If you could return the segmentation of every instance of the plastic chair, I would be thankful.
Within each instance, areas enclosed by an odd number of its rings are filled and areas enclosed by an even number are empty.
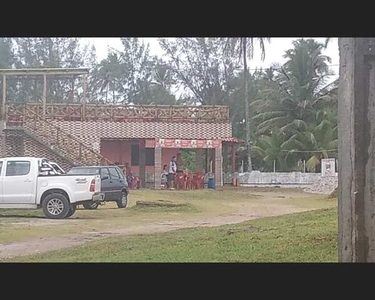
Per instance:
[[[184,181],[185,181],[184,179],[185,175],[181,173],[179,173],[175,175],[175,181],[176,189],[183,189],[184,187]]]
[[[198,179],[198,175],[195,173],[192,174],[191,183],[191,188],[194,189],[198,189],[199,187]]]
[[[186,176],[185,181],[186,179],[186,189],[192,189],[192,173],[188,173]]]

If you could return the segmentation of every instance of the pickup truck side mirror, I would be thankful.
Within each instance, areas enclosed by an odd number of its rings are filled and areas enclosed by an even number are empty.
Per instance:
[[[101,177],[102,182],[104,180],[106,180],[110,178],[108,176],[105,176]]]

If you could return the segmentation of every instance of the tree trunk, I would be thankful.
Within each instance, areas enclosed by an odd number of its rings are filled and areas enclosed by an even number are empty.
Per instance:
[[[249,105],[249,100],[248,77],[247,79],[248,72],[246,55],[247,53],[246,48],[247,44],[246,42],[246,38],[242,38],[242,46],[244,69],[244,80],[245,90],[244,94],[245,100],[245,117],[246,133],[246,137],[247,159],[247,171],[250,172],[252,171],[251,146],[250,139],[250,126]]]

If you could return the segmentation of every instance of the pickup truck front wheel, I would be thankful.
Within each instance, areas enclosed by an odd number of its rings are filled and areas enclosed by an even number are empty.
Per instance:
[[[66,196],[62,194],[58,193],[52,193],[45,198],[43,202],[43,211],[46,217],[52,219],[61,219],[65,218],[68,214],[70,212],[71,206]]]

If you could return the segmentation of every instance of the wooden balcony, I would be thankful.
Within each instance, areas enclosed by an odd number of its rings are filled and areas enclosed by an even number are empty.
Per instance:
[[[157,105],[117,105],[95,104],[58,104],[28,103],[24,104],[10,103],[5,104],[5,117],[8,124],[16,125],[17,124],[21,125],[27,120],[42,117],[47,120],[85,121],[106,121],[129,122],[163,122],[216,123],[230,123],[229,112],[229,107],[225,106],[179,106]]]

